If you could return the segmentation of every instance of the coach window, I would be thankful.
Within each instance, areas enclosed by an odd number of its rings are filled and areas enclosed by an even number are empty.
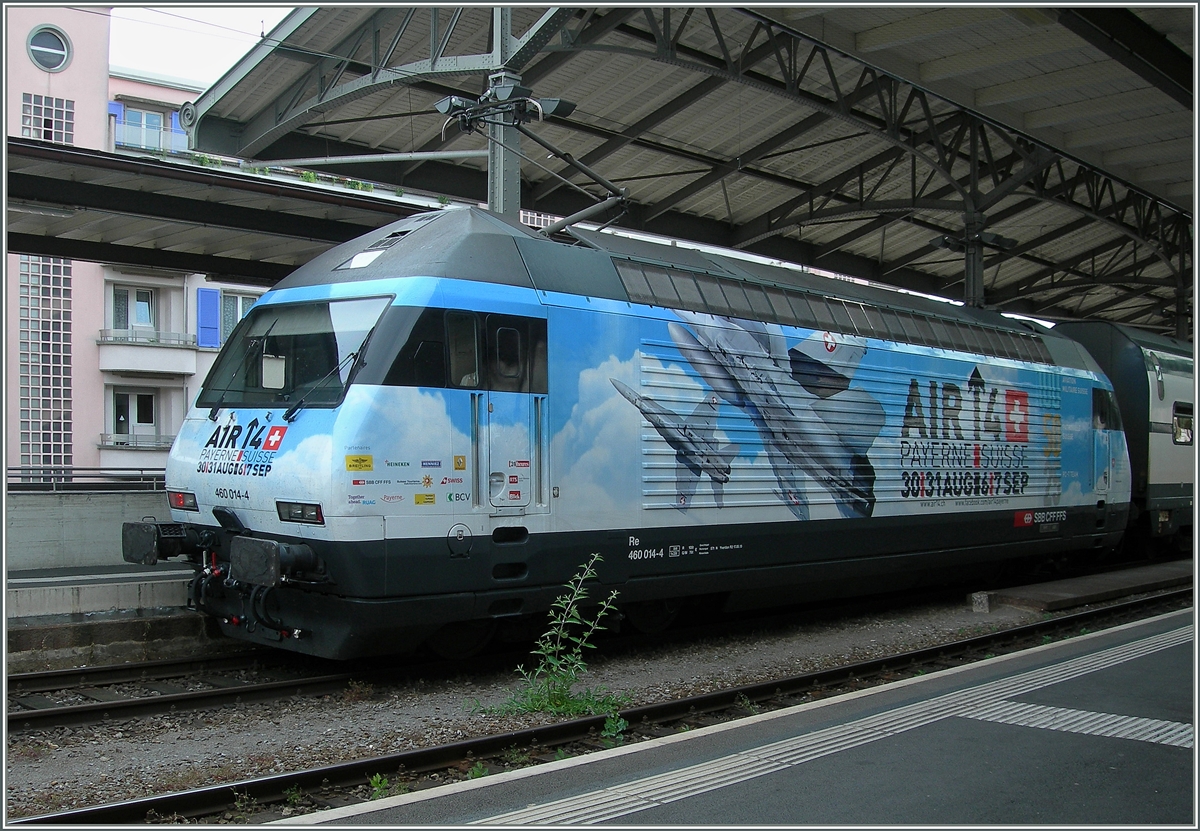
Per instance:
[[[1193,445],[1193,404],[1175,401],[1173,408],[1172,430],[1174,443],[1178,445]]]

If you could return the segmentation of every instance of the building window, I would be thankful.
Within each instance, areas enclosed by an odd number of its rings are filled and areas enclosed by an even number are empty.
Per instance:
[[[256,301],[258,297],[222,292],[221,340],[223,344],[232,332],[237,323],[245,316]]]
[[[24,137],[64,144],[73,144],[74,134],[74,100],[58,98],[36,94],[24,93],[22,97],[22,118],[21,135]]]
[[[245,316],[257,300],[257,296],[219,290],[200,288],[197,292],[197,344],[201,347],[217,348],[226,341],[239,321]]]
[[[53,26],[39,26],[32,31],[27,42],[27,51],[32,61],[40,68],[48,72],[59,72],[66,68],[70,61],[71,51],[69,39],[63,31]]]
[[[154,289],[120,286],[113,286],[113,329],[120,330],[140,329],[155,330],[156,310],[155,293]]]
[[[114,433],[118,444],[127,444],[131,442],[136,443],[139,438],[155,437],[158,433],[156,415],[156,394],[152,391],[127,391],[115,390],[113,396],[114,406],[113,417]]]
[[[118,122],[117,144],[153,150],[162,150],[164,143],[164,115],[160,112],[125,108],[123,122]]]
[[[35,467],[69,467],[72,463],[71,271],[71,260],[21,255],[19,265],[19,419],[20,465]]]

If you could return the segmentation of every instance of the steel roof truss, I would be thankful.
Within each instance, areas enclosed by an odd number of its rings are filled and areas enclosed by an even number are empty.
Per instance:
[[[576,12],[568,9],[550,9],[519,39],[499,45],[499,29],[494,27],[492,52],[458,56],[444,54],[464,9],[457,8],[443,31],[439,29],[438,8],[420,8],[415,13],[428,16],[430,36],[429,57],[396,67],[370,66],[355,61],[354,57],[369,35],[371,44],[379,42],[381,29],[402,13],[406,14],[405,27],[411,21],[413,9],[388,7],[379,10],[339,42],[329,57],[324,58],[288,91],[253,117],[244,129],[239,150],[244,156],[252,157],[288,132],[300,127],[318,113],[334,109],[387,87],[410,84],[435,78],[485,73],[505,67],[516,72],[555,35]],[[359,75],[354,80],[342,81],[349,70]],[[505,60],[497,63],[497,53],[512,52]],[[303,94],[315,86],[315,93],[301,101]]]
[[[1069,179],[1064,168],[1064,160],[1060,158],[1057,165],[1047,162],[1046,150],[1038,148],[1041,152],[1033,163],[1026,168],[1027,178],[1023,176],[1012,181],[1013,189],[1020,184],[1030,184],[1033,192],[1038,198],[1050,200],[1109,224],[1156,250],[1174,271],[1176,266],[1169,261],[1179,244],[1167,245],[1171,238],[1184,236],[1184,232],[1166,223],[1140,222],[1136,227],[1117,222],[1103,208],[1104,193],[1114,193],[1115,184],[1112,178],[1075,162],[1075,177],[1090,178],[1093,182],[1090,192],[1095,196],[1091,203],[1082,202],[1046,187],[1044,183],[1050,180],[1048,167],[1057,168],[1062,182]],[[881,132],[876,117],[866,117],[852,111],[840,94],[827,50],[813,41],[813,48],[819,50],[829,75],[829,82],[838,96],[835,101],[821,100],[817,106],[820,111],[828,112],[833,111],[850,118],[859,126],[881,137],[897,141],[895,130],[901,125],[899,121],[892,122],[894,128],[890,135],[886,124]],[[748,83],[787,94],[787,83],[781,85],[776,79],[752,73],[732,78],[740,83]],[[926,123],[930,123],[933,117],[924,93],[908,85],[913,90],[901,115],[903,119],[914,100],[919,104]],[[1161,214],[1163,207],[1160,201],[1131,190],[1134,200],[1144,207],[1134,214]],[[936,132],[932,144],[941,167],[940,173],[949,177],[950,157]],[[648,209],[646,216],[652,217],[662,212],[667,207],[695,191],[680,191]],[[1014,147],[1026,142],[993,124],[987,124],[988,129]],[[698,71],[712,71],[712,67],[720,64],[720,59],[700,54],[688,54],[690,58],[701,61]],[[702,181],[705,186],[719,182],[721,175],[711,174],[690,187],[697,188]],[[814,105],[815,94],[796,91],[804,104]],[[774,24],[752,15],[757,22],[772,31],[776,29]],[[780,33],[800,39],[798,33],[779,29]],[[678,65],[683,62],[676,52],[670,62]],[[1001,193],[990,205],[1007,194]],[[633,27],[621,27],[623,31]],[[936,169],[938,164],[930,164]]]

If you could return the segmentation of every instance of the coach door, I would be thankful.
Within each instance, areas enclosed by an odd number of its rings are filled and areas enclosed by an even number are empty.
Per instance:
[[[485,348],[489,380],[487,424],[489,473],[487,485],[490,505],[497,509],[525,509],[536,504],[544,504],[544,466],[541,442],[541,423],[545,401],[545,321],[506,315],[487,315],[485,321]]]

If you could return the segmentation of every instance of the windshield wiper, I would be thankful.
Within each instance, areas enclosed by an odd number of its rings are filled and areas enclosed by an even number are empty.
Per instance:
[[[303,407],[306,401],[307,395],[315,390],[322,385],[332,376],[343,368],[348,362],[357,358],[361,350],[349,353],[336,365],[329,370],[324,376],[308,387],[303,397],[285,411],[282,418],[289,423],[293,421],[298,413]]]
[[[225,396],[240,370],[245,366],[245,361],[254,359],[255,355],[251,354],[243,360],[243,364],[237,368],[222,391],[217,403],[210,409],[208,416],[209,420],[216,421],[219,411],[223,405]],[[252,347],[252,349],[261,351],[265,350],[266,341],[274,327],[278,321],[277,317],[260,338],[254,339],[258,341]]]
[[[307,389],[304,396],[313,391],[327,380],[333,373],[337,371],[350,360],[355,360],[347,373],[345,385],[349,387],[358,371],[366,363],[357,361],[359,356],[363,355],[372,336],[378,327],[378,322],[375,323],[361,341],[357,350],[348,354],[338,365],[334,367],[324,376]],[[283,413],[283,418],[290,423],[305,403],[305,398],[303,397]]]

